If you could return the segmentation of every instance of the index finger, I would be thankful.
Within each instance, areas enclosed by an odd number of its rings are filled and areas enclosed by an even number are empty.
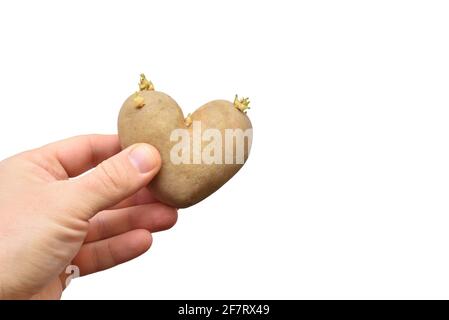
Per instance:
[[[62,165],[69,177],[75,177],[97,166],[98,164],[121,151],[119,140],[117,135],[104,135],[94,134],[92,135],[83,135],[70,138],[49,144],[41,148],[41,151],[55,157],[58,162]]]

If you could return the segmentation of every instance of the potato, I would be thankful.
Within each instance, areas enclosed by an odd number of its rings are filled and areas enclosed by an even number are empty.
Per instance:
[[[152,84],[141,74],[140,91],[129,97],[124,103],[120,111],[118,122],[118,130],[121,146],[125,148],[135,143],[147,143],[156,147],[161,154],[162,164],[161,170],[149,186],[156,198],[162,202],[177,208],[185,208],[193,205],[204,199],[213,193],[234,176],[247,160],[251,145],[252,137],[252,125],[245,112],[249,103],[248,99],[235,99],[234,103],[223,100],[217,100],[207,103],[185,118],[182,111],[176,102],[169,95],[154,90]]]

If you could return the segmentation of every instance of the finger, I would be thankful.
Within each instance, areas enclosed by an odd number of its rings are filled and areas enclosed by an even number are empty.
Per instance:
[[[89,222],[89,228],[85,242],[91,242],[109,238],[136,229],[145,229],[151,232],[166,230],[174,226],[177,220],[177,210],[160,203],[150,204],[114,210],[108,210],[101,212],[93,217]]]
[[[160,169],[161,163],[160,155],[156,149],[150,145],[146,144],[136,144],[124,150],[118,154],[102,162],[92,171],[74,180],[68,181],[71,188],[68,188],[70,200],[77,209],[82,219],[89,219],[99,212],[107,209],[113,206],[134,194],[148,184]]]
[[[46,154],[50,155],[56,158],[63,167],[69,177],[74,177],[79,175],[96,166],[106,159],[116,154],[121,151],[119,140],[117,135],[83,135],[52,143],[41,148],[39,150]]]
[[[155,198],[147,187],[144,187],[136,193],[128,198],[120,202],[116,205],[108,209],[110,210],[114,209],[118,209],[141,205],[153,203],[157,202],[159,201]]]
[[[89,243],[82,246],[77,256],[73,259],[72,264],[79,268],[81,276],[108,269],[137,257],[147,251],[151,247],[152,239],[150,232],[146,230],[134,230],[108,239]]]

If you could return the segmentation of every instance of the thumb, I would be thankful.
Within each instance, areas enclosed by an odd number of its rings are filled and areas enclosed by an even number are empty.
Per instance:
[[[72,181],[73,184],[74,202],[83,204],[83,217],[89,219],[97,213],[110,207],[129,197],[148,184],[158,172],[161,165],[161,161],[159,153],[156,148],[148,144],[141,143],[131,146],[101,163],[92,171]]]

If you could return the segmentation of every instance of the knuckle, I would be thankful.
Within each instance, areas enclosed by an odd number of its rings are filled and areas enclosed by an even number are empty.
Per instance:
[[[93,244],[91,247],[91,261],[92,269],[96,271],[101,271],[103,268],[101,263],[102,259],[101,260],[99,249],[97,245]]]
[[[107,250],[109,258],[110,264],[112,266],[113,266],[119,263],[119,259],[117,259],[115,250],[114,249],[112,245],[110,240],[106,240],[107,242],[106,247],[107,245]]]
[[[107,229],[105,220],[101,215],[97,215],[95,218],[95,226],[97,234],[98,239],[102,239],[106,238],[107,234]]]
[[[126,187],[126,179],[123,179],[123,174],[118,166],[117,162],[110,161],[110,162],[106,161],[99,164],[97,168],[98,179],[107,193],[114,192],[118,192]]]

